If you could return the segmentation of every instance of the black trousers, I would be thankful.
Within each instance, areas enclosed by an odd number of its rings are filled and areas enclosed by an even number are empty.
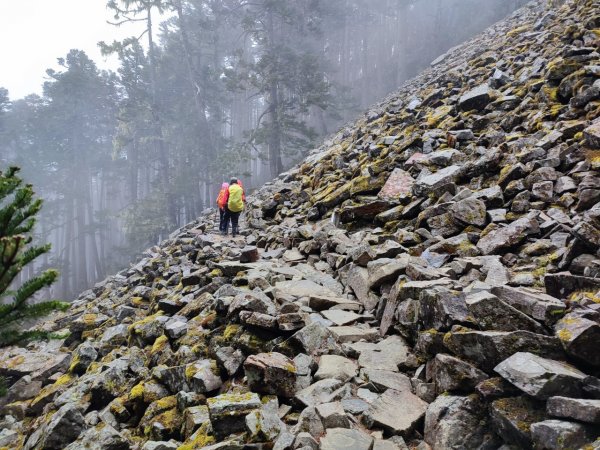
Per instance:
[[[226,217],[227,213],[226,208],[221,209],[220,207],[219,209],[220,218],[219,229],[221,231],[226,231]]]
[[[228,230],[229,223],[231,220],[232,232],[233,234],[237,234],[238,230],[238,223],[241,212],[233,212],[228,209],[226,209],[225,218],[225,222],[224,229],[221,231],[227,232]]]

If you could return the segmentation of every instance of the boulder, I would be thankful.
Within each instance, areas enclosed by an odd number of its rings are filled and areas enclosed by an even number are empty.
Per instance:
[[[84,418],[79,406],[73,403],[69,403],[59,408],[41,427],[37,428],[25,443],[24,450],[62,450],[76,439],[85,428]]]
[[[533,319],[517,309],[504,302],[494,295],[488,292],[483,291],[477,293],[471,294],[466,297],[466,303],[469,313],[483,330],[511,331],[524,330],[542,334],[547,334],[545,328]]]
[[[555,328],[556,335],[561,341],[567,353],[574,358],[592,366],[600,367],[600,355],[596,346],[600,338],[600,325],[596,322],[574,314],[567,314],[565,317],[557,322]]]
[[[323,355],[320,359],[318,369],[314,376],[315,380],[332,379],[336,379],[345,382],[350,380],[358,374],[358,366],[356,362],[350,359],[341,356],[333,355]]]
[[[581,396],[582,383],[586,375],[574,367],[564,362],[548,359],[526,352],[517,352],[496,366],[494,370],[501,376],[526,393],[538,399],[546,399],[552,396],[560,394],[567,396]]]
[[[423,418],[427,409],[428,404],[409,391],[396,391],[392,389],[388,389],[385,393],[378,398],[370,407],[364,416],[364,421],[368,427],[378,426],[393,434],[406,435],[412,431]],[[400,410],[397,405],[403,405]]]
[[[545,420],[531,425],[531,438],[535,448],[550,450],[561,450],[585,448],[585,444],[589,444],[593,440],[593,435],[586,427],[581,424],[571,422],[556,420]]]
[[[459,102],[459,106],[463,111],[467,111],[475,109],[477,110],[481,110],[485,108],[491,100],[491,89],[488,84],[483,84],[476,87],[465,93],[460,97]]]
[[[325,436],[321,439],[320,450],[338,450],[342,449],[361,450],[371,450],[373,445],[373,437],[359,430],[354,430],[343,428],[334,428],[326,430]]]
[[[285,356],[276,352],[248,356],[244,364],[244,368],[250,389],[257,392],[276,395],[289,398],[294,396],[297,376],[297,370],[294,362]]]
[[[505,442],[516,445],[519,448],[532,448],[532,442],[531,427],[533,423],[544,421],[546,418],[543,410],[540,404],[526,397],[514,397],[500,399],[493,401],[491,405],[491,413],[492,423],[496,432]]]
[[[546,409],[547,412],[550,416],[576,420],[583,422],[595,424],[600,424],[600,400],[572,398],[561,396],[556,396],[548,398]]]
[[[564,312],[566,308],[564,302],[554,297],[532,289],[524,288],[518,288],[507,286],[499,286],[492,288],[491,292],[504,302],[536,320],[541,321],[549,325],[553,324]]]
[[[468,363],[449,355],[442,354],[438,354],[433,361],[433,376],[438,394],[448,391],[453,392],[463,392],[467,393],[472,392],[477,384],[488,378],[487,374]]]
[[[463,396],[442,395],[427,407],[425,419],[424,432],[425,441],[431,446],[432,450],[461,449],[467,448],[472,449],[495,448],[499,447],[499,439],[495,433],[483,402],[476,396],[461,397]]]
[[[533,234],[540,233],[539,224],[536,218],[537,213],[531,213],[526,216],[518,219],[505,227],[491,231],[483,236],[476,245],[484,255],[496,253],[502,250],[507,250],[522,242],[528,236]]]
[[[473,363],[483,371],[490,372],[501,362],[517,352],[527,351],[534,352],[543,357],[563,359],[564,355],[560,342],[557,338],[533,333],[526,331],[505,332],[491,331],[473,331],[466,329],[464,331],[450,332],[445,335],[444,344],[457,356]]]
[[[239,394],[230,393],[228,394],[223,394],[207,399],[207,404],[213,430],[216,436],[221,439],[233,433],[244,431],[246,427],[245,419],[248,414],[262,407],[262,404],[259,396],[254,393]]]

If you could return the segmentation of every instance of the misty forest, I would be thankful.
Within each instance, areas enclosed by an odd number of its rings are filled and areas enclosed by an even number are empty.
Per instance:
[[[23,177],[45,201],[36,230],[36,241],[51,243],[53,249],[20,275],[26,278],[39,269],[56,268],[62,273],[49,296],[68,299],[134,260],[140,251],[160,241],[213,204],[221,182],[238,175],[249,193],[304,158],[320,141],[374,102],[380,101],[454,45],[464,41],[524,4],[523,0],[110,0],[106,5],[115,26],[126,27],[132,21],[145,23],[144,33],[119,42],[99,42],[103,53],[117,55],[121,64],[116,72],[100,70],[84,52],[75,48],[65,55],[57,55],[60,69],[48,71],[42,94],[16,99],[0,87],[0,165],[20,165]]]

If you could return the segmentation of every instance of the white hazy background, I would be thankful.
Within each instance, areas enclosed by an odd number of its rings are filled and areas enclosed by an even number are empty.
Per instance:
[[[116,57],[104,58],[100,53],[97,43],[103,40],[108,43],[142,33],[144,26],[143,22],[129,23],[118,27],[108,24],[107,20],[113,20],[112,13],[107,9],[105,0],[0,0],[0,87],[8,88],[11,101],[33,93],[41,94],[47,68],[58,69],[57,58],[65,57],[71,49],[83,50],[102,69],[116,69],[119,65]]]

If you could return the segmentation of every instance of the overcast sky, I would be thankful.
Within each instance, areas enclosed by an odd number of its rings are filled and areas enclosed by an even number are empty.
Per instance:
[[[48,68],[57,68],[56,59],[64,56],[73,48],[84,50],[96,63],[100,68],[117,68],[116,57],[107,60],[100,55],[97,42],[103,40],[107,42],[137,34],[144,25],[140,23],[124,25],[118,28],[105,22],[113,17],[106,7],[106,0],[0,0],[0,86],[8,89],[11,100],[23,97],[31,93],[41,94],[41,87]]]

